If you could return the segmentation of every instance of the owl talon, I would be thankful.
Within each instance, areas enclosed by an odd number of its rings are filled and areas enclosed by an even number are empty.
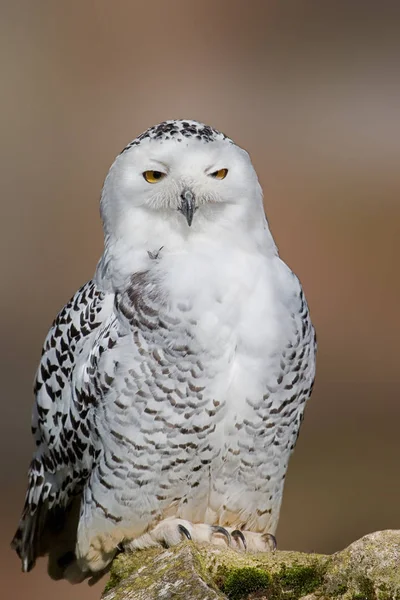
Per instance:
[[[238,552],[259,553],[274,551],[277,545],[275,536],[270,533],[262,533],[203,523],[195,523],[179,518],[168,518],[159,522],[155,528],[133,539],[123,541],[115,548],[114,555],[122,551],[135,551],[153,547],[169,548],[188,540],[196,544],[208,543],[221,547],[229,547]]]
[[[232,546],[231,545],[231,535],[224,527],[212,525],[211,527],[210,525],[213,534],[215,533],[219,533],[225,536],[225,539],[226,537],[228,547]]]
[[[181,524],[179,524],[178,527],[179,532],[185,536],[188,540],[192,540],[191,534],[190,533],[186,527]]]
[[[277,546],[277,542],[276,538],[273,534],[267,533],[266,534],[262,534],[262,537],[265,542],[270,546],[272,552],[276,550]]]
[[[247,550],[247,543],[244,535],[241,530],[235,529],[237,530],[232,531],[230,535],[238,544],[239,546],[239,540],[241,541],[245,551]]]

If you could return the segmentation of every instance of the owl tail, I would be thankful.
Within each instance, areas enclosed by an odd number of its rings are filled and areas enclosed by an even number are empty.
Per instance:
[[[77,529],[80,511],[81,494],[77,493],[65,503],[60,503],[55,485],[54,476],[46,472],[39,456],[32,461],[29,471],[29,484],[24,506],[18,529],[11,543],[11,547],[16,551],[22,562],[22,572],[29,572],[34,566],[38,557],[48,555],[48,572],[51,578],[56,580],[66,578],[75,583],[83,580],[84,576],[74,564],[76,562],[75,551]]]
[[[48,498],[51,488],[51,484],[45,482],[45,476],[43,464],[37,457],[32,462],[29,471],[29,483],[24,506],[18,529],[11,543],[11,547],[16,551],[22,562],[22,570],[26,572],[30,571],[34,566],[37,558],[40,554],[40,546],[41,536],[46,522],[48,510]]]

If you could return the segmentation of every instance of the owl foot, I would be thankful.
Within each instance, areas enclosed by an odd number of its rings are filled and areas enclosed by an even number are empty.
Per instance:
[[[156,546],[169,547],[179,544],[185,539],[191,540],[196,543],[209,543],[230,548],[241,551],[245,551],[254,553],[259,552],[269,552],[276,549],[276,540],[274,536],[268,533],[264,534],[230,528],[202,523],[195,524],[183,519],[173,518],[169,518],[162,521],[152,530],[135,539],[123,543],[124,550],[138,550]]]
[[[215,543],[221,545],[231,545],[231,538],[230,534],[225,528],[218,526],[211,526],[207,524],[194,524],[183,519],[173,518],[167,518],[162,521],[153,529],[137,538],[123,543],[122,545],[124,549],[133,550],[138,550],[156,546],[169,547],[179,544],[185,539],[197,542],[202,542]]]
[[[235,549],[242,550],[252,553],[276,551],[277,543],[275,536],[273,534],[267,533],[262,534],[249,531],[235,530],[231,532],[231,536],[236,545]]]

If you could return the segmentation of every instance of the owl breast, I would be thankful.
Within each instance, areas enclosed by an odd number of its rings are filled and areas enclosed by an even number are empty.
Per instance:
[[[242,524],[255,505],[264,507],[267,496],[269,505],[280,495],[282,472],[286,470],[287,458],[296,425],[297,412],[288,419],[278,410],[288,394],[284,389],[289,374],[282,374],[282,355],[297,331],[287,302],[277,301],[279,280],[268,273],[258,259],[240,269],[240,262],[233,270],[231,260],[225,269],[216,269],[210,260],[208,270],[202,261],[179,280],[187,281],[183,289],[173,285],[174,273],[160,281],[155,273],[144,273],[134,276],[120,303],[121,312],[128,321],[134,344],[130,350],[132,361],[139,366],[133,375],[130,413],[135,423],[141,422],[140,433],[135,427],[135,442],[139,447],[157,449],[151,462],[152,476],[158,489],[159,507],[161,516],[179,516],[197,521],[235,522],[240,517]],[[204,286],[203,277],[213,277],[217,285]],[[177,267],[183,273],[188,266],[182,261]]]

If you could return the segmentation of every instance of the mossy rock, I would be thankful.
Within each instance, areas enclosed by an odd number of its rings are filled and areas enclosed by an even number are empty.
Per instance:
[[[336,596],[345,600],[400,600],[400,531],[389,530],[370,534],[353,543],[347,548],[331,557],[325,580],[325,589],[333,596],[338,591]]]
[[[198,545],[188,542],[167,550],[153,549],[118,556],[112,565],[110,579],[103,596],[103,600],[214,600],[218,599],[241,600],[400,600],[400,531],[383,531],[366,536],[342,551],[331,556],[290,552],[278,552],[253,555],[240,553],[217,546]]]

